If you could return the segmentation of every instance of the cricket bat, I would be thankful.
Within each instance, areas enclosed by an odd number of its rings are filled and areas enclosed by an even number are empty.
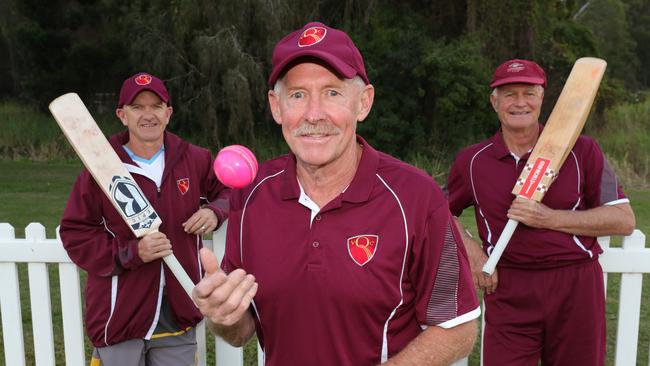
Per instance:
[[[68,93],[57,98],[49,104],[49,109],[68,140],[97,183],[138,239],[148,233],[157,232],[162,221],[118,156],[96,123],[80,98],[76,93]],[[190,297],[194,284],[174,255],[171,254],[162,258]]]
[[[559,97],[540,136],[525,166],[514,187],[512,193],[520,197],[540,202],[556,177],[565,160],[572,149],[582,130],[588,116],[606,68],[606,61],[597,58],[585,57],[576,61]],[[487,276],[492,274],[512,235],[518,224],[517,220],[509,219],[482,270]]]

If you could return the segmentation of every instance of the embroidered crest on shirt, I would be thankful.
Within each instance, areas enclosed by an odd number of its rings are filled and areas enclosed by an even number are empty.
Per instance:
[[[366,235],[358,235],[347,239],[347,245],[349,254],[353,261],[359,265],[359,266],[363,266],[370,261],[373,257],[376,251],[378,243],[378,236],[376,235],[364,234]]]
[[[183,195],[187,193],[189,190],[189,178],[185,178],[177,180],[177,186],[179,190]]]

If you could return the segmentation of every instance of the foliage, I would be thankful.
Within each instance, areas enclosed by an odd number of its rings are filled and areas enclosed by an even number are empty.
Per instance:
[[[602,129],[594,132],[594,133],[622,181],[629,186],[647,187],[650,180],[650,127],[650,98],[642,102],[617,106],[606,113],[606,119],[610,122]]]
[[[77,156],[65,138],[54,119],[50,116],[32,107],[14,102],[0,102],[0,156],[6,159],[28,159],[33,161],[76,160]],[[110,135],[121,129],[121,124],[112,116],[99,115],[97,119],[99,125],[105,134]],[[102,121],[111,121],[106,124]]]
[[[487,137],[493,133],[498,126],[498,121],[489,102],[489,81],[488,76],[491,72],[488,60],[481,56],[479,43],[477,38],[469,36],[450,42],[444,40],[428,43],[425,55],[422,65],[416,69],[423,74],[418,77],[428,82],[424,89],[425,99],[431,101],[431,110],[426,111],[425,116],[429,126],[428,132],[431,137],[430,146],[447,147],[449,152],[455,152],[462,147]]]
[[[83,2],[56,0],[45,3],[35,0],[8,0],[5,5],[7,12],[0,14],[0,24],[4,24],[2,34],[10,52],[11,68],[9,72],[15,86],[12,94],[25,100],[36,102],[44,109],[45,102],[73,88],[82,96],[89,97],[95,92],[113,89],[117,86],[111,82],[115,75],[123,75],[127,66],[119,55],[123,54],[122,43],[116,30],[104,15],[113,11],[109,4],[100,0],[92,0]]]
[[[34,109],[14,103],[0,103],[0,156],[7,158],[26,158],[37,161],[43,161],[58,157],[73,157],[74,153],[65,140],[54,120]]]
[[[593,32],[595,41],[604,58],[608,61],[609,75],[624,81],[627,87],[633,88],[638,86],[637,74],[639,69],[639,61],[634,52],[636,43],[629,33],[625,7],[621,0],[591,0],[586,3],[584,9],[576,18],[581,23],[586,25]]]
[[[127,76],[145,70],[164,78],[172,95],[174,114],[170,128],[188,139],[213,149],[240,142],[269,152],[283,151],[281,134],[269,113],[266,100],[267,82],[273,45],[285,34],[314,19],[349,32],[364,55],[370,79],[376,87],[376,101],[371,115],[358,129],[374,146],[399,157],[420,156],[446,160],[460,147],[492,134],[498,123],[488,103],[488,83],[493,68],[505,60],[514,57],[534,59],[544,66],[550,79],[541,119],[547,117],[575,59],[588,55],[608,58],[609,73],[602,87],[594,119],[599,127],[606,123],[603,112],[611,106],[634,99],[627,89],[649,87],[650,57],[648,53],[650,0],[553,0],[496,2],[487,0],[464,0],[456,2],[437,0],[407,0],[396,2],[373,0],[245,0],[237,2],[202,0],[54,0],[49,2],[8,0],[0,2],[0,50],[9,56],[0,60],[0,98],[15,99],[36,105],[42,111],[54,96],[73,90],[78,92],[95,115],[112,111],[120,84]]]
[[[381,9],[374,13],[369,22],[368,27],[355,33],[353,37],[360,39],[358,43],[360,50],[364,56],[370,81],[375,85],[375,100],[372,111],[367,120],[359,125],[359,133],[377,148],[400,155],[407,151],[422,150],[417,148],[426,144],[424,106],[421,96],[423,87],[413,71],[421,64],[423,53],[423,46],[417,30],[424,26],[424,19],[416,15],[409,19],[404,16],[405,5],[398,4],[392,9]]]
[[[247,1],[248,7],[242,8],[231,3],[216,8],[211,1],[155,1],[152,6],[145,6],[146,2],[135,2],[124,20],[124,26],[134,31],[129,44],[129,52],[132,65],[137,65],[137,69],[168,76],[168,85],[176,107],[174,121],[181,121],[172,128],[185,135],[205,136],[204,142],[219,146],[229,141],[243,141],[254,142],[258,130],[255,121],[265,114],[265,82],[261,64],[255,60],[266,59],[268,51],[251,40],[264,40],[269,32],[268,23],[260,23],[271,15],[265,13],[264,2]],[[267,117],[260,122],[269,122]]]
[[[624,0],[626,12],[626,18],[628,25],[628,33],[634,41],[636,45],[634,52],[639,61],[639,68],[637,76],[639,84],[644,88],[650,87],[650,25],[650,0]]]

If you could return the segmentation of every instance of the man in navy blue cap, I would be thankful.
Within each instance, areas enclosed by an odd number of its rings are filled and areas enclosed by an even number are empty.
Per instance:
[[[477,333],[475,320],[480,313],[465,252],[441,190],[427,173],[376,150],[356,133],[357,124],[365,120],[373,105],[374,89],[369,81],[360,52],[346,33],[318,22],[309,23],[279,41],[274,50],[268,97],[274,119],[280,126],[291,153],[265,163],[260,168],[255,182],[243,190],[233,192],[225,257],[219,270],[211,253],[201,252],[207,274],[194,290],[194,299],[214,331],[233,344],[242,345],[256,333],[265,352],[266,365],[447,365],[469,353]]]
[[[554,182],[541,202],[512,197],[511,190],[523,169],[543,127],[538,121],[547,80],[544,70],[536,63],[528,60],[514,59],[501,64],[495,71],[490,85],[493,89],[490,100],[500,122],[500,130],[491,138],[462,150],[456,158],[449,175],[447,187],[451,212],[458,217],[466,207],[474,206],[479,235],[483,248],[468,235],[463,235],[472,268],[475,285],[485,292],[485,325],[483,339],[483,364],[487,366],[506,366],[537,365],[540,359],[544,365],[603,365],[605,352],[605,305],[603,277],[597,256],[602,252],[596,236],[631,234],[635,224],[634,214],[613,172],[596,142],[585,136],[580,136]],[[520,222],[493,276],[484,276],[481,270],[509,217]]]

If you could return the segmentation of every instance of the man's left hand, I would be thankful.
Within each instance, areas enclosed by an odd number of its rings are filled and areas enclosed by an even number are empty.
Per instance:
[[[218,219],[216,215],[211,209],[207,208],[200,208],[185,222],[183,224],[184,231],[189,234],[202,235],[209,233],[215,230],[219,223]]]
[[[555,217],[554,210],[539,202],[533,200],[517,197],[513,202],[508,212],[508,218],[516,220],[528,226],[536,228],[553,228],[553,220]]]

